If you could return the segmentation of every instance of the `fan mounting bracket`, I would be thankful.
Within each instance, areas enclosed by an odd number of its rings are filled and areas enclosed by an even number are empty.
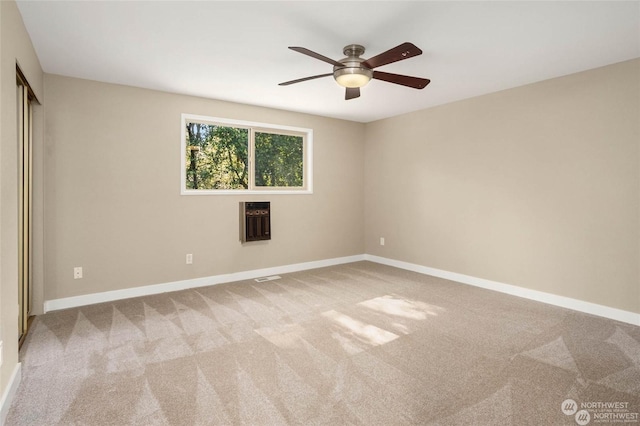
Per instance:
[[[361,45],[355,44],[351,44],[346,46],[343,48],[343,54],[344,54],[348,57],[358,57],[364,53],[365,52],[365,48]]]

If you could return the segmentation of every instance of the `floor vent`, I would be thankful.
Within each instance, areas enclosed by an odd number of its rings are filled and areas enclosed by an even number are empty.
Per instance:
[[[254,280],[257,282],[265,282],[280,279],[281,277],[277,275],[273,276],[257,278]]]

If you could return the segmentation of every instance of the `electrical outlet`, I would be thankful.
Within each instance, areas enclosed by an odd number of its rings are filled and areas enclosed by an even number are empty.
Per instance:
[[[383,246],[385,245],[385,239],[384,237],[380,237],[380,245]]]
[[[193,262],[193,255],[191,254],[186,254],[186,264],[192,264]]]
[[[0,366],[2,365],[3,361],[3,343],[4,342],[0,341]]]
[[[74,267],[74,279],[79,279],[83,278],[83,268],[81,267]]]

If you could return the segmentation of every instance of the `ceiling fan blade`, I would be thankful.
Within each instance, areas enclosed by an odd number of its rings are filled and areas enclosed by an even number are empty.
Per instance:
[[[339,67],[344,67],[344,64],[322,55],[312,51],[303,47],[289,47],[289,49],[293,50],[298,52],[320,60]]]
[[[371,69],[395,62],[413,57],[422,54],[422,51],[412,43],[406,42],[402,44],[386,51],[363,62],[362,65]]]
[[[328,74],[324,74],[307,77],[289,81],[281,83],[278,84],[281,86],[285,86],[305,81],[324,77],[331,76],[334,74],[332,73],[326,73]]]
[[[385,72],[373,71],[373,79],[376,79],[417,89],[422,89],[430,83],[429,79],[396,74],[388,73]]]
[[[356,88],[346,88],[345,99],[346,100],[348,100],[360,97],[360,88]]]

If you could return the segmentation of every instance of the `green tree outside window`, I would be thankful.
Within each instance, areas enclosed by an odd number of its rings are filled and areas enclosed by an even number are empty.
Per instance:
[[[235,190],[250,189],[249,178],[252,174],[250,168],[250,150],[252,146],[255,166],[253,170],[254,181],[252,187],[293,188],[302,188],[304,184],[304,136],[282,134],[273,132],[256,131],[252,133],[253,129],[186,121],[186,153],[185,157],[186,189],[197,190]]]

